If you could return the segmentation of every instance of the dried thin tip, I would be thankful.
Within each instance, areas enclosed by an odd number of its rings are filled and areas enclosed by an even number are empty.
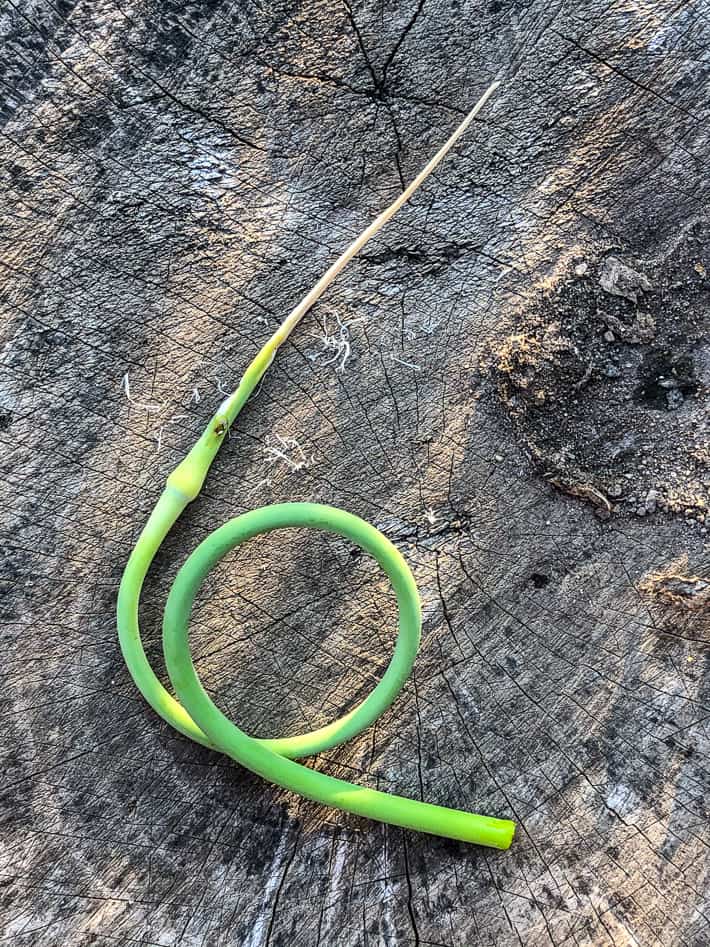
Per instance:
[[[390,206],[383,211],[353,242],[327,270],[312,289],[301,301],[283,322],[261,352],[270,352],[272,357],[276,350],[285,340],[299,321],[337,276],[345,266],[362,248],[411,197],[426,179],[436,168],[464,133],[478,113],[501,84],[499,80],[495,80],[489,86],[457,128],[418,174]]]
[[[488,87],[483,94],[478,100],[473,107],[462,124],[467,127],[470,122],[494,94],[501,84],[501,80],[494,80]]]

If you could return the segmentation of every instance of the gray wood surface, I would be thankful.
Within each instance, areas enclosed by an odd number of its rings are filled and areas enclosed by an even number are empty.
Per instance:
[[[2,943],[16,947],[470,945],[707,945],[710,941],[708,890],[708,557],[707,550],[710,231],[704,217],[708,202],[710,34],[708,0],[352,3],[117,0],[0,0],[0,219],[2,514]],[[335,255],[412,177],[496,74],[506,80],[500,94],[446,163],[305,320],[233,430],[199,501],[189,509],[150,576],[142,616],[149,651],[160,667],[159,616],[172,575],[190,548],[227,517],[271,501],[305,499],[341,505],[383,528],[409,559],[421,589],[426,623],[416,671],[393,708],[361,738],[308,764],[367,785],[519,821],[514,847],[504,854],[383,827],[298,800],[174,734],[140,699],[117,652],[113,608],[122,565],[167,476],[257,348]],[[292,530],[246,546],[210,578],[195,616],[194,649],[206,685],[237,722],[258,736],[294,733],[325,723],[370,690],[388,659],[396,627],[392,596],[380,574],[342,541]]]

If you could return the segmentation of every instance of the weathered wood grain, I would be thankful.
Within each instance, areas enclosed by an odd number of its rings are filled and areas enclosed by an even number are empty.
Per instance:
[[[500,945],[704,945],[709,942],[708,833],[707,533],[710,235],[707,231],[710,10],[707,0],[352,3],[1,0],[0,435],[2,442],[2,942],[19,947],[297,945]],[[496,74],[506,79],[500,96],[445,165],[309,315],[238,422],[205,487],[154,568],[142,615],[151,654],[160,663],[159,614],[172,575],[189,548],[227,517],[277,499],[334,502],[371,520],[395,541],[413,566],[424,602],[424,638],[416,673],[391,711],[359,739],[311,764],[368,785],[519,820],[515,846],[503,854],[385,828],[300,802],[174,734],[143,704],[122,665],[114,630],[115,593],[122,566],[162,483],[261,342],[349,239],[398,193]],[[249,546],[211,578],[195,619],[194,645],[205,682],[237,721],[258,735],[295,732],[327,722],[371,687],[388,658],[395,625],[392,598],[378,573],[341,542],[294,531]],[[644,278],[614,295],[606,261],[612,256]],[[326,339],[343,334],[352,349],[342,372]]]

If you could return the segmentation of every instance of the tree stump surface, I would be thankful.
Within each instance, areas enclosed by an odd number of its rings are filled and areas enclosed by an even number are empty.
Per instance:
[[[707,219],[710,103],[710,3],[552,2],[267,3],[8,0],[0,5],[2,213],[0,230],[3,618],[2,943],[19,947],[153,947],[577,945],[706,945],[710,938],[708,891],[708,553],[707,549],[710,226]],[[225,519],[269,502],[322,501],[360,514],[386,533],[411,563],[424,603],[423,641],[414,674],[391,709],[359,738],[306,764],[384,791],[517,820],[517,836],[508,853],[467,846],[358,819],[294,797],[176,734],[141,700],[115,641],[115,600],[122,567],[167,477],[257,349],[345,245],[402,190],[496,75],[504,86],[445,163],[307,316],[238,420],[199,497],[172,533],[146,583],[141,618],[147,651],[163,675],[159,620],[170,581],[190,549]],[[369,559],[330,536],[291,530],[250,542],[211,574],[194,615],[192,647],[204,684],[233,720],[257,736],[297,733],[333,720],[371,690],[389,660],[397,623],[392,592]]]

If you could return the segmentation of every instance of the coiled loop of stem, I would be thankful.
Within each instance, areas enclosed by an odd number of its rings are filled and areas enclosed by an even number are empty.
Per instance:
[[[373,723],[391,704],[410,673],[420,640],[421,614],[417,588],[407,564],[393,545],[376,529],[354,515],[332,507],[309,503],[291,503],[269,506],[243,514],[214,531],[192,552],[178,573],[167,600],[163,626],[163,641],[166,664],[177,699],[162,686],[149,664],[141,642],[138,621],[138,601],[145,574],[159,546],[188,501],[173,485],[167,485],[130,558],[119,590],[118,613],[119,637],[123,654],[134,681],[153,708],[176,729],[200,743],[225,754],[267,780],[326,805],[407,828],[499,848],[510,846],[515,823],[442,807],[357,786],[294,763],[294,758],[321,752],[345,742]],[[288,738],[265,740],[249,737],[218,709],[204,689],[196,673],[189,650],[189,621],[194,599],[207,573],[227,552],[256,535],[280,528],[298,526],[325,529],[350,539],[375,558],[391,580],[399,606],[399,633],[393,656],[380,682],[361,704],[336,721],[310,733]]]

